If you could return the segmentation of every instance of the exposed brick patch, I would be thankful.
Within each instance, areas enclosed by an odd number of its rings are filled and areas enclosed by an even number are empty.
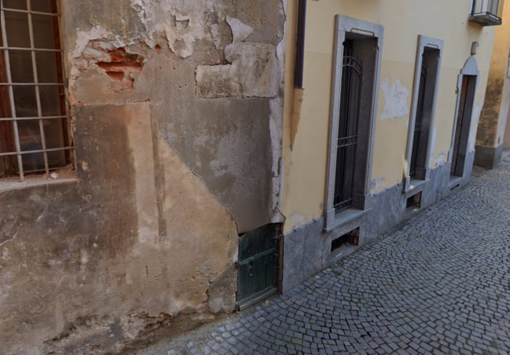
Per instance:
[[[134,78],[134,74],[138,73],[142,70],[144,58],[137,54],[128,53],[124,48],[115,48],[117,49],[107,50],[107,60],[96,62],[97,66],[106,71],[106,73],[112,80],[113,78],[112,87],[116,93],[127,90],[133,90]],[[101,49],[98,45],[96,49],[100,50]]]

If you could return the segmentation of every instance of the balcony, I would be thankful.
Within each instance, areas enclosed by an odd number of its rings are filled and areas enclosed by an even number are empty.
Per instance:
[[[482,26],[493,26],[502,24],[501,14],[503,5],[503,1],[497,0],[473,0],[473,5],[469,19],[470,21],[475,22]]]

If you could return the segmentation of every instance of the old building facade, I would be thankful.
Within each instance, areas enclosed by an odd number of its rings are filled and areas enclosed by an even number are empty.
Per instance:
[[[0,354],[89,354],[118,353],[149,340],[156,329],[165,329],[170,336],[216,319],[221,314],[244,308],[276,292],[285,292],[356,248],[468,182],[475,155],[476,126],[483,106],[495,32],[489,25],[499,24],[503,3],[498,1],[382,0],[367,2],[352,0],[289,1],[169,0],[1,0],[0,69],[0,291]]]
[[[502,2],[461,0],[451,1],[347,1],[321,0],[289,5],[287,22],[289,39],[293,30],[298,39],[296,43],[287,41],[286,88],[283,153],[285,178],[282,212],[286,217],[284,231],[283,290],[289,289],[354,249],[412,215],[450,194],[452,190],[468,182],[473,164],[477,124],[483,106],[496,25],[501,23]]]

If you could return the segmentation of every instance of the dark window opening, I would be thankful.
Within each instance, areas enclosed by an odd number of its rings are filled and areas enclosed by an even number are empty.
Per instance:
[[[45,173],[65,167],[71,160],[71,149],[67,129],[67,113],[64,87],[57,5],[55,0],[27,1],[18,1],[11,0],[1,2],[0,71],[0,177],[18,176],[22,181],[25,174],[38,173]]]
[[[345,245],[356,246],[359,244],[359,228],[354,230],[353,230],[333,240],[331,244],[331,252],[333,252],[339,249],[343,246]]]
[[[337,148],[337,156],[334,207],[337,211],[341,211],[351,207],[353,200],[353,191],[354,175],[356,160],[356,153],[360,99],[361,92],[362,70],[362,65],[360,60],[354,56],[353,43],[352,39],[344,41],[344,50],[342,80],[341,103]]]
[[[412,210],[421,208],[421,202],[422,194],[421,192],[417,194],[408,198],[406,202],[406,208]]]
[[[337,213],[350,208],[364,209],[368,161],[371,137],[373,92],[376,75],[377,53],[377,38],[351,33],[346,33],[346,38],[343,44],[342,74],[340,92],[340,107],[338,121],[338,128],[335,145],[336,151],[336,164],[333,205]]]
[[[420,71],[420,81],[417,111],[416,115],[413,144],[412,155],[411,154],[410,176],[413,180],[416,176],[417,164],[418,158],[418,154],[420,146],[420,136],[422,132],[422,128],[424,111],[425,93],[425,89],[427,77],[427,68],[424,61]]]
[[[465,75],[463,77],[458,110],[453,149],[451,171],[451,176],[463,177],[465,168],[466,159],[468,151],[468,145],[475,94],[477,77]]]
[[[297,22],[296,45],[295,64],[294,83],[294,87],[302,89],[303,87],[304,58],[305,33],[306,17],[306,4],[307,0],[298,0],[298,17]]]
[[[436,92],[436,84],[439,61],[440,51],[436,49],[429,48],[425,48],[422,58],[422,63],[418,77],[419,85],[414,125],[413,139],[409,175],[411,179],[425,180],[428,162],[429,144],[431,132],[433,128],[431,124],[432,120],[434,104]]]

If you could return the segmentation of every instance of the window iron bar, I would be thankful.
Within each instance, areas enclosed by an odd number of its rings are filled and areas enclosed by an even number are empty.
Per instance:
[[[10,63],[10,59],[9,50],[4,51],[5,65],[7,79],[7,83],[12,83],[12,77]],[[5,17],[5,13],[2,9],[0,12],[1,23],[0,23],[2,35],[2,43],[4,43],[6,47],[8,47],[7,34],[6,35]],[[8,90],[10,105],[11,113],[12,117],[16,117],[16,108],[14,98],[14,92],[12,86],[8,86]],[[15,148],[18,153],[21,151],[21,148],[17,121],[13,121],[13,127],[15,142]],[[22,158],[21,154],[17,154],[18,170],[20,181],[24,181],[23,165]]]
[[[340,148],[348,146],[356,145],[357,143],[357,136],[352,136],[350,137],[338,138],[337,148]]]
[[[5,118],[0,118],[0,122],[5,121],[20,121],[37,120],[42,119],[40,120],[63,119],[68,119],[71,117],[65,116],[44,116],[40,117],[25,117]]]
[[[45,169],[31,169],[29,170],[24,170],[25,174],[30,174],[44,172],[47,170]],[[56,171],[62,169],[62,167],[49,167],[49,171]]]
[[[74,149],[72,146],[71,147],[67,147],[51,148],[35,150],[31,150],[16,152],[14,152],[0,153],[0,156],[6,156],[23,155],[39,153],[54,152],[61,151],[65,151]]]
[[[53,16],[58,17],[59,15],[55,13],[44,12],[27,10],[19,9],[7,8],[2,5],[1,9],[5,11],[12,12],[23,13],[31,15],[32,14],[38,15]]]
[[[0,86],[62,86],[65,84],[61,83],[41,83],[35,82],[33,83],[0,83]],[[32,54],[35,55],[35,53]]]
[[[12,47],[0,46],[0,50],[5,50],[22,51],[26,51],[45,52],[58,52],[62,53],[64,51],[60,49],[36,48],[28,47]]]
[[[36,54],[33,50],[31,53],[32,61],[32,68],[33,72],[35,89],[36,97],[37,113],[38,117],[42,117],[42,109],[40,93],[38,73],[37,69]],[[49,178],[49,172],[48,157],[46,151],[46,140],[43,122],[41,119],[38,119],[41,140],[41,144],[43,152],[43,158],[46,175]],[[33,49],[35,47],[34,34],[33,23],[32,19],[31,6],[31,0],[27,0],[28,17],[29,33],[30,45]]]
[[[352,206],[353,199],[349,199],[344,201],[336,203],[334,206],[335,210],[338,212],[340,212],[349,208]]]

